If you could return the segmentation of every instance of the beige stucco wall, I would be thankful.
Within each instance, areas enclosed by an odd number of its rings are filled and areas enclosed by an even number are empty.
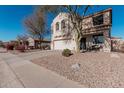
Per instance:
[[[83,29],[91,28],[94,27],[93,22],[93,18],[91,17],[86,17],[88,18],[84,18],[82,22],[82,25]],[[111,18],[111,14],[108,10],[108,12],[105,12],[103,15],[103,24],[106,25],[110,24],[111,22],[110,18],[111,20],[110,16]],[[97,14],[99,15],[95,15],[98,16],[102,14]],[[95,17],[95,16],[94,15],[94,17]]]
[[[51,25],[52,31],[51,49],[54,50],[59,50],[66,49],[67,48],[71,50],[75,50],[76,46],[75,45],[77,44],[75,44],[73,36],[72,35],[71,37],[72,33],[68,35],[70,36],[66,36],[69,32],[68,26],[69,22],[69,18],[67,17],[69,17],[67,13],[60,13],[53,21]],[[66,29],[62,30],[61,28],[61,24],[62,20],[66,20]],[[59,27],[60,29],[56,31],[56,23],[59,22]]]

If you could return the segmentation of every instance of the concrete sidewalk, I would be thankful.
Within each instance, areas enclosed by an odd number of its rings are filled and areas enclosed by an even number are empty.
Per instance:
[[[6,65],[8,65],[10,71],[13,72],[14,75],[17,82],[17,84],[14,84],[16,85],[12,87],[25,87],[32,88],[30,87],[35,88],[70,88],[68,87],[72,88],[76,88],[83,87],[85,86],[80,85],[76,82],[66,79],[66,78],[59,75],[51,71],[46,69],[46,68],[41,67],[27,60],[25,60],[15,55],[8,53],[2,53],[1,55],[0,53],[0,58],[3,60]],[[1,80],[0,82],[1,84]]]
[[[7,63],[6,65],[6,62],[0,59],[0,88],[11,88],[9,87],[14,88],[22,88],[23,86],[18,79],[14,73],[8,65]]]

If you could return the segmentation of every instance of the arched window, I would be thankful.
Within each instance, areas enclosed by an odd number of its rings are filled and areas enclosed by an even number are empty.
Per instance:
[[[65,29],[66,28],[66,24],[65,20],[62,20],[61,23],[61,29]]]
[[[59,30],[59,22],[57,22],[56,25],[56,31]]]

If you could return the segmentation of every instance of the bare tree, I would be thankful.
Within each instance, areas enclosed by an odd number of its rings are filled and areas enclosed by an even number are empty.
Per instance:
[[[24,22],[28,30],[28,33],[34,37],[34,38],[38,38],[40,43],[40,47],[41,49],[41,44],[42,42],[41,41],[43,40],[45,32],[46,32],[45,25],[45,17],[43,12],[41,12],[37,11],[36,13],[35,11],[35,14],[31,16],[26,19],[25,20]]]
[[[76,51],[79,52],[80,52],[80,41],[83,36],[83,21],[86,14],[90,6],[88,5],[83,6],[75,5],[68,5],[63,7],[66,8],[66,12],[70,13],[69,14],[70,21],[72,25],[72,29],[71,30],[74,34],[76,45]]]
[[[26,34],[22,35],[17,35],[17,37],[16,37],[18,41],[21,41],[19,42],[23,41],[22,42],[27,41],[28,37],[28,35],[24,35]]]

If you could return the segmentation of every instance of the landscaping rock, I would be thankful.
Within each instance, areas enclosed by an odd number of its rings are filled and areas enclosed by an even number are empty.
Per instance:
[[[74,72],[75,71],[79,71],[80,69],[80,64],[78,63],[74,64],[71,66],[71,68]]]

